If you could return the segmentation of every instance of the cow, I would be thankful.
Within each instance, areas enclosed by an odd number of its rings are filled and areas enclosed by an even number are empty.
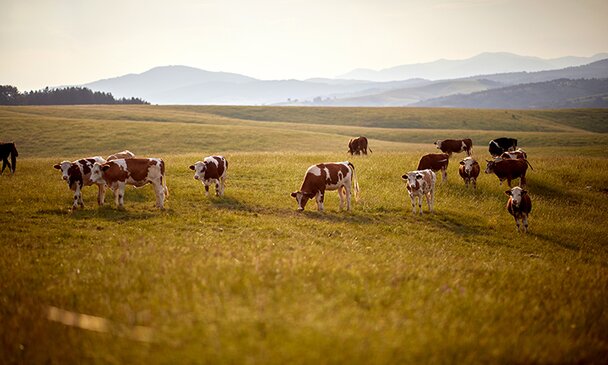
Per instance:
[[[203,159],[203,161],[198,161],[189,167],[190,169],[195,171],[194,178],[195,180],[199,180],[205,187],[205,195],[209,197],[209,187],[211,183],[215,183],[215,190],[216,196],[224,196],[225,182],[228,166],[227,160],[222,156],[208,156]]]
[[[510,188],[511,186],[511,181],[520,177],[520,185],[525,187],[526,183],[525,175],[529,164],[527,160],[523,159],[507,159],[501,160],[499,159],[494,161],[487,161],[487,167],[485,171],[486,174],[494,173],[499,178],[500,184],[506,179]]]
[[[18,152],[16,146],[14,142],[5,142],[7,143],[0,142],[0,157],[2,160],[2,169],[0,172],[0,176],[8,165],[9,171],[14,175],[16,168],[16,159],[18,156]],[[11,161],[8,160],[10,155]]]
[[[362,136],[359,137],[350,139],[348,146],[349,148],[348,154],[349,153],[352,155],[359,155],[362,153],[367,156],[368,145],[368,141],[366,137]],[[373,152],[370,147],[368,151]]]
[[[295,199],[298,205],[298,211],[303,211],[309,199],[316,198],[318,211],[324,211],[324,196],[326,190],[338,190],[340,201],[340,210],[343,210],[344,200],[346,200],[346,209],[351,210],[351,185],[354,185],[355,195],[355,199],[358,200],[360,191],[353,163],[347,161],[336,163],[323,163],[310,166],[305,173],[304,180],[299,190],[290,194]]]
[[[500,156],[500,158],[505,159],[527,159],[527,153],[523,150],[518,148],[517,150],[503,152]]]
[[[126,150],[110,155],[106,160],[106,161],[110,161],[120,159],[125,159],[134,158],[135,156],[136,155],[127,150]]]
[[[513,187],[513,188],[505,192],[509,197],[507,204],[507,211],[514,217],[516,224],[518,233],[520,230],[520,220],[522,221],[524,226],[523,231],[526,234],[528,230],[528,216],[531,211],[532,207],[531,200],[526,190],[525,190],[520,187]]]
[[[82,197],[82,191],[83,187],[95,184],[98,186],[98,194],[97,201],[99,206],[104,205],[105,195],[105,184],[97,182],[91,179],[91,174],[94,164],[107,162],[100,156],[95,156],[77,160],[72,162],[68,161],[63,161],[53,166],[56,169],[61,171],[63,180],[67,182],[68,186],[74,193],[74,199],[72,209],[76,210],[79,206],[83,208],[84,204]]]
[[[422,199],[425,195],[429,209],[432,214],[434,207],[434,192],[436,181],[436,176],[434,172],[428,168],[424,170],[419,170],[407,172],[406,174],[402,175],[402,178],[406,183],[412,206],[412,213],[416,215],[416,199],[418,199],[419,212],[423,215]]]
[[[459,140],[452,139],[438,140],[434,143],[437,149],[440,149],[443,153],[447,153],[450,157],[454,153],[466,152],[467,156],[471,156],[472,145],[472,140],[468,138],[466,139],[457,139]]]
[[[429,154],[422,156],[420,160],[418,165],[417,170],[422,170],[429,169],[435,172],[442,170],[442,184],[447,181],[447,170],[449,162],[449,155],[445,153],[440,154]]]
[[[489,142],[489,153],[494,157],[499,156],[506,151],[514,151],[517,147],[517,139],[504,137],[494,139]]]
[[[127,184],[137,187],[141,187],[147,184],[152,184],[156,195],[156,207],[164,210],[164,202],[169,193],[166,185],[165,172],[165,164],[163,160],[158,158],[133,158],[129,159],[120,159],[104,162],[96,162],[93,166],[90,179],[98,184],[102,184],[109,187],[114,193],[116,205],[119,209],[124,209],[124,196],[125,188]]]
[[[476,160],[471,157],[467,157],[460,161],[459,172],[460,176],[463,178],[466,188],[471,183],[476,190],[476,181],[480,173],[480,166]]]

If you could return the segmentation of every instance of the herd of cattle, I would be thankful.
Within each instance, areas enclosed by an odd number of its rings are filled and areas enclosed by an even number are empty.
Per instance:
[[[73,209],[84,206],[81,189],[86,186],[97,185],[98,189],[97,201],[100,206],[104,204],[106,188],[110,188],[114,194],[116,207],[124,207],[124,196],[126,184],[140,187],[150,183],[153,187],[156,195],[156,206],[162,209],[169,194],[166,183],[164,161],[159,158],[138,158],[131,152],[126,150],[109,156],[105,159],[99,156],[85,158],[74,161],[62,161],[53,167],[61,171],[63,179],[74,193]],[[465,152],[468,156],[460,161],[459,173],[467,187],[471,184],[474,189],[480,172],[479,163],[471,156],[473,144],[471,139],[453,140],[455,139],[437,140],[434,145],[443,153],[433,153],[422,156],[416,170],[408,172],[402,176],[410,196],[413,214],[417,213],[416,204],[422,214],[422,201],[425,197],[430,211],[433,212],[436,180],[435,172],[442,171],[442,185],[447,179],[447,169],[451,154]],[[524,233],[528,228],[528,215],[531,210],[531,201],[524,187],[526,183],[525,176],[529,164],[526,153],[517,147],[517,140],[510,138],[498,138],[489,142],[489,151],[494,160],[487,160],[486,174],[495,173],[501,184],[506,179],[510,188],[512,180],[519,178],[521,187],[515,187],[505,192],[509,197],[506,209],[514,216],[518,232],[522,220]],[[355,200],[359,198],[360,191],[353,164],[347,161],[338,163],[323,163],[311,166],[307,169],[300,189],[290,195],[296,199],[299,211],[303,211],[308,201],[315,197],[319,212],[324,209],[324,199],[325,191],[338,190],[340,201],[340,209],[351,209],[351,194],[354,187]],[[209,186],[214,184],[216,196],[223,196],[228,166],[228,161],[222,156],[210,156],[188,167],[195,172],[194,179],[201,181],[205,188],[205,194],[209,195]],[[14,143],[0,143],[0,157],[3,161],[2,172],[7,165],[14,174],[18,154]],[[364,137],[350,139],[348,146],[350,155],[368,154],[368,140]]]

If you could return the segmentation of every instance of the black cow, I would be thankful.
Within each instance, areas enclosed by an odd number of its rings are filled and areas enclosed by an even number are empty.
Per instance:
[[[2,166],[2,171],[0,171],[1,175],[8,165],[10,171],[14,174],[16,169],[16,157],[18,156],[18,152],[16,148],[15,143],[11,142],[5,143],[0,142],[0,157],[3,161]],[[11,157],[11,161],[8,160],[9,156]]]
[[[490,154],[494,157],[499,156],[503,153],[507,151],[514,151],[517,147],[517,139],[504,137],[494,139],[489,142],[489,150]]]

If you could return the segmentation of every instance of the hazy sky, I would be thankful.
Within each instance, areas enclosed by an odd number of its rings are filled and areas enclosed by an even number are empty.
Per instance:
[[[378,69],[409,63],[433,61],[440,58],[457,59],[467,58],[486,51],[502,51],[546,58],[570,55],[587,56],[608,51],[608,0],[309,0],[135,0],[0,0],[0,84],[12,84],[23,90],[67,84],[79,84],[129,73],[139,73],[160,65],[186,65],[213,71],[235,72],[262,79],[333,77],[359,67]]]

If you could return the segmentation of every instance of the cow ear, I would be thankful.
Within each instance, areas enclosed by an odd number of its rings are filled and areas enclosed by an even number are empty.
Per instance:
[[[292,198],[293,196],[294,198],[297,197],[297,193],[299,192],[293,192],[290,194]]]
[[[188,167],[190,168],[188,169],[195,170],[195,166],[193,165],[192,165]]]
[[[511,196],[512,194],[511,190],[507,190],[506,192],[505,190],[505,194]]]
[[[408,175],[406,174],[401,176],[403,180],[408,180]]]
[[[61,169],[61,166],[59,164],[55,164],[53,167],[56,169]]]
[[[101,168],[103,172],[104,170],[104,172],[108,170],[109,168],[110,170],[110,166],[108,165],[102,165]]]
[[[464,165],[465,164],[464,160],[461,160],[460,163],[460,165]]]

